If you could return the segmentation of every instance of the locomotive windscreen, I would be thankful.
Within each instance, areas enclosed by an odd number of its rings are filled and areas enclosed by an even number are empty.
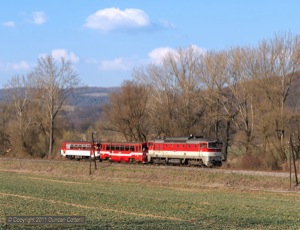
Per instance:
[[[209,142],[208,144],[208,148],[222,148],[222,143],[217,141],[213,141],[215,142]]]

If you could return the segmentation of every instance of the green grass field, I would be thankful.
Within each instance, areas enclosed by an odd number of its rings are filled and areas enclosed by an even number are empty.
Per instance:
[[[98,164],[98,169],[91,177],[88,173],[89,169],[89,162],[49,161],[25,161],[13,159],[0,159],[0,228],[5,229],[51,229],[55,228],[64,229],[300,229],[300,194],[296,192],[288,192],[284,190],[285,185],[288,189],[288,181],[284,178],[227,174],[195,169],[172,167],[151,167],[142,165],[108,164]],[[19,224],[7,226],[5,216],[17,216],[72,216],[76,215],[86,216],[87,222],[83,225],[25,225]]]

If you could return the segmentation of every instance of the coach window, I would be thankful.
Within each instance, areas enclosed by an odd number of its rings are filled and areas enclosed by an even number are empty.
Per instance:
[[[125,148],[123,144],[121,147],[120,145],[120,150],[123,151],[124,151]]]
[[[142,145],[142,150],[148,150],[148,149],[147,145]]]
[[[111,150],[115,150],[115,146],[113,144],[111,147]]]
[[[125,147],[125,151],[129,151],[129,146],[127,144]]]
[[[120,150],[120,148],[117,144],[115,150]]]
[[[106,150],[110,150],[110,146],[108,145],[106,145]]]
[[[131,145],[130,147],[130,151],[134,151],[134,146]]]

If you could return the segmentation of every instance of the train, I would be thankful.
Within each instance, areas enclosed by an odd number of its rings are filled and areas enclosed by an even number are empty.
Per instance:
[[[213,166],[222,166],[222,153],[223,143],[218,140],[213,140],[199,136],[191,135],[187,137],[169,137],[162,139],[156,139],[152,141],[142,142],[107,142],[71,141],[63,141],[61,145],[61,156],[72,159],[79,158],[89,158],[91,157],[103,161],[107,160],[113,162],[138,162],[148,164],[170,164],[214,167]]]

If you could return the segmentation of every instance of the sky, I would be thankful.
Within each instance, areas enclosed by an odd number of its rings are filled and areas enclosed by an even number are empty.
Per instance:
[[[179,48],[186,48],[192,45],[204,51],[229,49],[238,46],[255,46],[265,39],[271,39],[277,33],[287,32],[296,35],[300,34],[300,1],[296,0],[208,0],[190,0],[186,1],[172,0],[63,0],[12,0],[8,1],[2,0],[0,4],[0,87],[4,87],[13,76],[29,74],[35,67],[39,58],[45,55],[52,55],[54,59],[59,61],[63,57],[72,62],[74,70],[77,72],[82,84],[89,86],[110,87],[120,86],[126,80],[132,80],[132,73],[133,69],[159,62],[167,52],[171,52]]]

